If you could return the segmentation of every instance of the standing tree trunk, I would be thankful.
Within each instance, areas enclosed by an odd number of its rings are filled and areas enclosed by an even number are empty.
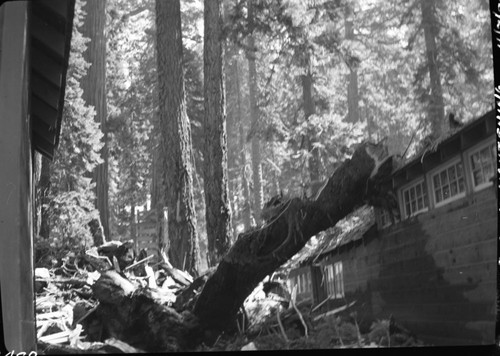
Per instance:
[[[225,89],[223,72],[224,44],[222,40],[222,9],[221,0],[205,0],[204,5],[204,137],[205,144],[204,157],[204,185],[206,208],[206,220],[208,247],[208,266],[215,266],[229,248],[231,233],[231,212],[228,199],[226,119],[225,106]]]
[[[443,126],[445,122],[444,117],[444,102],[438,63],[437,56],[436,38],[438,33],[438,22],[436,16],[435,2],[432,0],[420,0],[422,15],[422,23],[424,30],[425,43],[426,47],[427,64],[430,80],[430,101],[428,105],[429,114],[429,118],[431,125],[431,130],[434,137],[439,137],[443,130]]]
[[[305,139],[306,148],[310,154],[308,159],[308,163],[310,180],[310,189],[309,196],[313,196],[318,190],[322,183],[320,179],[320,157],[318,149],[314,147],[315,138],[314,129],[309,125],[308,133]],[[311,116],[315,114],[315,106],[313,96],[313,78],[310,66],[310,55],[308,55],[308,66],[306,75],[302,75],[303,103],[305,120],[308,121]]]
[[[178,268],[186,270],[193,274],[197,275],[200,261],[198,238],[196,228],[196,218],[193,197],[193,177],[191,132],[186,110],[185,92],[182,60],[183,54],[180,9],[180,0],[156,0],[157,55],[158,67],[159,97],[159,119],[161,131],[160,148],[160,158],[165,195],[162,206],[166,206],[168,211],[168,235],[170,247],[168,253],[172,265]],[[158,222],[161,223],[162,212],[158,211]]]
[[[347,122],[356,123],[359,121],[359,106],[358,87],[357,64],[355,61],[350,61],[349,66],[348,98],[348,107]],[[352,8],[348,3],[345,7],[345,40],[354,40],[353,17],[353,13]]]
[[[253,182],[254,208],[254,217],[257,224],[259,224],[261,220],[261,211],[263,204],[263,192],[261,155],[261,151],[259,135],[256,133],[259,122],[259,109],[257,103],[258,88],[257,87],[256,54],[256,48],[253,33],[255,25],[254,22],[254,0],[248,0],[248,25],[250,34],[248,42],[248,49],[247,54],[249,69],[249,87],[250,105],[251,125],[254,130],[251,143],[252,153]]]
[[[84,59],[92,65],[88,68],[87,75],[81,79],[81,86],[83,90],[83,97],[87,104],[94,107],[96,111],[95,121],[99,122],[104,135],[104,145],[101,151],[101,156],[104,162],[96,167],[93,174],[93,179],[96,183],[96,206],[99,212],[101,222],[103,231],[102,242],[100,237],[101,233],[94,234],[94,244],[97,246],[103,243],[109,236],[108,185],[108,151],[106,125],[107,112],[106,103],[106,90],[105,86],[106,78],[106,44],[104,32],[106,19],[106,0],[93,0],[86,3],[85,10],[87,14],[82,30],[82,36],[90,38],[87,50],[84,54]],[[101,224],[93,221],[91,225],[96,227]],[[99,228],[93,228],[94,231]]]
[[[237,106],[239,121],[239,148],[241,159],[241,181],[243,193],[243,206],[242,210],[244,226],[244,231],[250,230],[251,224],[251,201],[249,183],[247,176],[246,141],[244,131],[244,125],[241,94],[240,72],[239,67],[239,58],[236,58],[234,66],[235,71],[237,99]]]

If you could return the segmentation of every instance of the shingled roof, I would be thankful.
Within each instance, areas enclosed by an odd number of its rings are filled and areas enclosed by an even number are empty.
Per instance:
[[[372,206],[364,205],[351,213],[341,220],[334,226],[317,235],[310,240],[307,244],[282,267],[287,268],[294,266],[300,266],[315,260],[320,257],[341,246],[360,239],[375,223],[375,216]]]

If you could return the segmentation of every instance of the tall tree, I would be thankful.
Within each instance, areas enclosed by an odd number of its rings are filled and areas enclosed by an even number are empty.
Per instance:
[[[160,203],[157,207],[158,216],[163,216],[163,206],[167,206],[168,214],[168,229],[169,249],[168,254],[172,265],[197,275],[199,264],[199,245],[196,227],[196,218],[193,199],[193,180],[191,131],[186,111],[186,107],[183,66],[182,62],[183,56],[180,4],[180,0],[156,0],[157,58],[159,90],[159,124],[161,132],[160,147],[160,155],[164,192],[158,200]]]
[[[84,58],[90,65],[86,76],[82,79],[81,86],[83,90],[83,97],[87,104],[94,107],[96,112],[95,121],[100,123],[104,136],[104,145],[101,151],[101,156],[104,162],[95,168],[93,175],[93,179],[96,184],[96,206],[99,211],[100,221],[103,230],[104,236],[98,232],[99,228],[99,224],[96,220],[91,223],[96,245],[102,244],[99,237],[105,238],[109,238],[108,173],[108,154],[106,124],[107,115],[106,98],[106,41],[105,36],[106,10],[106,0],[88,0],[84,9],[87,14],[82,30],[82,34],[90,39],[86,53],[84,53]]]
[[[357,62],[352,55],[348,57],[351,59],[348,61],[349,73],[348,90],[347,94],[348,108],[348,122],[358,123],[359,117],[359,102],[358,87]],[[344,13],[345,25],[345,38],[348,42],[354,40],[353,12],[352,5],[350,4],[346,4]]]
[[[444,105],[443,92],[441,82],[440,69],[438,63],[438,55],[436,41],[438,34],[438,28],[439,24],[436,17],[436,4],[434,0],[420,0],[420,4],[422,15],[422,26],[424,31],[427,65],[430,81],[430,96],[428,106],[428,113],[431,125],[431,130],[434,135],[438,136],[441,134],[444,121]]]
[[[239,123],[239,148],[241,159],[241,181],[243,193],[243,206],[242,210],[244,226],[244,230],[247,231],[251,226],[251,201],[249,184],[249,180],[247,177],[247,159],[245,143],[246,143],[246,138],[244,132],[244,128],[241,92],[240,73],[239,69],[240,65],[240,61],[237,57],[234,64],[235,76],[236,80],[237,108],[238,116],[240,118]]]
[[[254,214],[255,222],[260,223],[261,210],[263,205],[263,194],[262,161],[261,145],[259,135],[257,134],[259,122],[258,91],[256,61],[256,49],[254,33],[255,27],[255,5],[253,0],[247,0],[248,12],[248,28],[250,35],[248,38],[248,45],[247,54],[249,70],[249,88],[251,124],[252,128],[250,134],[252,134],[251,140],[251,144],[253,176]]]
[[[227,147],[225,101],[225,88],[223,74],[224,60],[224,42],[222,38],[222,7],[221,0],[205,0],[204,5],[204,111],[204,184],[206,211],[206,222],[208,245],[208,265],[215,265],[227,251],[230,245],[231,227],[231,212],[228,199],[227,161]]]

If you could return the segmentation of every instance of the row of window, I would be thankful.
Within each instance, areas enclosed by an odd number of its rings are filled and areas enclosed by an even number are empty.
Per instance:
[[[454,161],[446,166],[430,174],[431,196],[436,207],[444,205],[454,200],[465,196],[466,189],[465,176],[466,171],[470,171],[471,181],[475,191],[482,189],[492,184],[491,179],[494,176],[496,163],[496,152],[495,143],[490,143],[471,152],[468,156],[470,165],[468,170],[464,169],[462,161]],[[403,189],[401,193],[403,218],[407,218],[428,210],[429,206],[429,199],[425,180],[421,180]],[[382,227],[389,225],[391,222],[388,212],[381,211],[380,218]]]
[[[333,298],[344,298],[344,288],[343,271],[342,262],[337,262],[323,267],[323,281],[326,287],[327,295]],[[289,290],[292,291],[295,286],[297,286],[297,294],[312,293],[312,281],[310,272],[306,272],[290,278],[287,281]]]

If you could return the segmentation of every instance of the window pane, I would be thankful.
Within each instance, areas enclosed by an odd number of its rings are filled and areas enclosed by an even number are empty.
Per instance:
[[[491,158],[490,157],[492,156],[490,156],[488,148],[486,148],[480,151],[481,160],[482,164],[486,164],[490,162]]]
[[[492,163],[488,163],[484,168],[484,177],[485,181],[490,180],[493,175],[493,168],[491,164]]]
[[[440,186],[440,184],[439,175],[435,175],[433,178],[435,188],[439,188]]]
[[[415,199],[415,192],[414,188],[410,188],[410,197],[412,201]]]
[[[416,211],[417,210],[416,207],[416,202],[414,199],[411,203],[411,211],[412,213]]]
[[[460,192],[464,192],[465,190],[465,185],[464,180],[462,177],[461,180],[460,178],[458,182],[459,186],[459,190]]]
[[[442,201],[443,197],[442,199],[442,195],[441,190],[436,190],[435,194],[436,196],[436,202],[438,202]]]
[[[451,192],[451,196],[453,196],[457,194],[458,192],[458,187],[457,182],[453,182],[452,184],[451,182],[450,188]]]
[[[450,181],[454,181],[456,178],[456,173],[455,166],[452,166],[448,171]]]
[[[462,163],[461,162],[456,165],[457,177],[462,177],[463,175]]]
[[[449,198],[450,197],[449,186],[445,186],[444,188],[443,186],[443,200],[445,200]]]
[[[411,214],[410,205],[408,202],[405,207],[406,217],[409,217]]]
[[[417,203],[417,209],[419,210],[423,209],[423,198],[419,197],[421,198],[418,198]]]
[[[483,178],[482,173],[480,170],[477,170],[473,172],[474,184],[476,186],[482,183],[483,182]]]
[[[473,170],[478,168],[479,164],[478,160],[478,156],[477,154],[473,154],[472,156],[471,154],[471,167]]]
[[[448,179],[447,175],[446,170],[440,173],[440,178],[442,185],[446,185],[448,181]]]
[[[427,194],[424,194],[424,206],[427,207],[428,205],[428,203]]]
[[[409,193],[407,189],[404,193],[404,197],[405,203],[408,203],[409,201]]]
[[[416,193],[417,197],[421,195],[421,186],[419,183],[416,187]]]

